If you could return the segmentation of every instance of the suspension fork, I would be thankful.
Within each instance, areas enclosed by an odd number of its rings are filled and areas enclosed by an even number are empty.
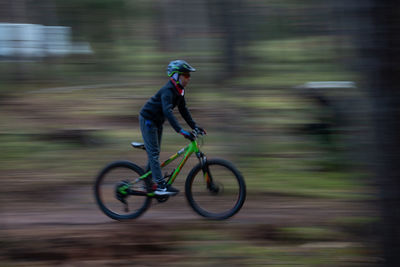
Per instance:
[[[214,185],[212,175],[209,169],[207,162],[207,158],[204,153],[200,152],[196,153],[196,155],[198,158],[200,162],[203,173],[207,186],[207,187],[209,190],[213,190],[215,186]]]

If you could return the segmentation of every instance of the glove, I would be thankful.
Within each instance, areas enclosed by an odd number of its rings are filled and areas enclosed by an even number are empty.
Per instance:
[[[194,130],[198,133],[200,133],[202,135],[206,135],[207,134],[205,130],[203,128],[196,126]]]
[[[180,134],[184,136],[186,138],[192,141],[194,140],[194,135],[191,133],[182,129],[181,131],[180,129]]]

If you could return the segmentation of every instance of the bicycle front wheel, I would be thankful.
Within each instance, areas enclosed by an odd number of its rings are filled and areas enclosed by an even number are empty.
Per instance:
[[[131,162],[127,161],[118,161],[108,165],[101,171],[96,180],[95,185],[95,196],[97,203],[102,211],[111,218],[117,220],[122,220],[133,219],[138,217],[148,209],[152,199],[145,194],[149,191],[148,179],[138,179],[144,172],[142,168]]]
[[[241,208],[245,200],[246,194],[246,189],[243,177],[233,164],[225,160],[219,159],[207,160],[206,166],[202,166],[200,163],[193,168],[186,179],[185,188],[186,198],[193,209],[202,216],[212,219],[220,220],[229,218],[238,212]]]

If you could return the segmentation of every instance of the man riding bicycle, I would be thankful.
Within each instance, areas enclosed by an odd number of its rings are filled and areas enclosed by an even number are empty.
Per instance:
[[[153,181],[157,184],[157,189],[153,192],[157,195],[175,195],[180,191],[166,183],[163,178],[160,165],[159,158],[163,128],[163,124],[166,118],[177,133],[179,133],[190,140],[194,137],[190,132],[183,129],[176,118],[173,114],[172,110],[177,106],[181,115],[190,127],[202,133],[206,133],[203,128],[197,126],[186,106],[186,102],[184,96],[186,87],[190,80],[190,72],[197,71],[184,60],[176,60],[170,62],[167,68],[167,74],[170,79],[155,95],[151,97],[141,109],[139,118],[141,131],[148,157],[148,166],[152,172]]]

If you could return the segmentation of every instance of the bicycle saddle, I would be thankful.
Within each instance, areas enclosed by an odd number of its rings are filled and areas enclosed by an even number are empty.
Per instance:
[[[131,145],[135,148],[146,150],[145,149],[144,143],[132,142]]]

